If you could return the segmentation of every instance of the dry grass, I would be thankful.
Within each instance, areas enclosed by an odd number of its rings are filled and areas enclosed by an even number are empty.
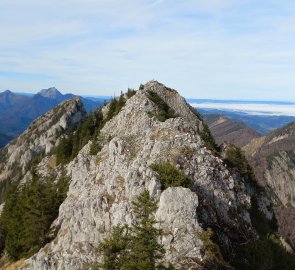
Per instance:
[[[1,269],[4,270],[16,270],[23,266],[25,266],[25,259],[21,259],[21,260],[14,262],[9,262],[4,265]]]
[[[53,156],[49,159],[48,164],[47,163],[48,168],[52,169],[56,169],[55,168],[57,164],[56,160],[56,156],[55,155]]]

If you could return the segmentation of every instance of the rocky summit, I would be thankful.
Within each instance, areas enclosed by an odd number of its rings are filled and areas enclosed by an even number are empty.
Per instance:
[[[157,227],[164,231],[160,241],[165,250],[164,263],[173,265],[177,269],[203,269],[209,253],[205,250],[212,252],[212,242],[198,236],[208,231],[209,226],[214,232],[214,240],[219,246],[218,250],[214,244],[214,254],[218,254],[219,262],[224,262],[223,267],[206,269],[232,269],[223,260],[231,261],[237,252],[237,247],[241,244],[257,239],[258,235],[253,225],[249,211],[251,207],[251,191],[250,184],[244,174],[232,168],[222,159],[222,155],[215,150],[208,132],[200,116],[177,92],[156,81],[152,81],[142,85],[138,91],[122,95],[116,100],[123,105],[116,110],[113,101],[100,110],[101,128],[79,150],[76,156],[66,162],[55,162],[58,158],[58,151],[52,151],[59,138],[64,137],[57,131],[66,129],[70,123],[82,121],[84,114],[78,99],[67,102],[35,121],[26,132],[4,149],[5,157],[2,172],[8,175],[10,166],[17,159],[25,175],[26,166],[37,149],[44,152],[36,167],[36,175],[59,175],[62,169],[69,179],[69,188],[65,199],[59,208],[58,216],[51,225],[49,241],[33,255],[17,264],[17,269],[42,269],[46,270],[61,269],[69,270],[94,269],[102,259],[97,247],[112,234],[112,230],[116,225],[123,224],[131,225],[136,223],[135,216],[132,210],[132,203],[145,190],[149,191],[150,196],[156,200],[157,208],[155,215]],[[155,168],[166,166],[164,177],[167,177],[167,169],[173,168],[174,175],[179,175],[191,184],[167,186],[162,180],[161,172]],[[66,137],[79,136],[81,130],[77,129],[72,135],[64,133]],[[19,183],[27,182],[24,177]]]

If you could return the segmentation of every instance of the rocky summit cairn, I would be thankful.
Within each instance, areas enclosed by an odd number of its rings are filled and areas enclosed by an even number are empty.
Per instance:
[[[81,149],[76,158],[63,167],[70,178],[70,184],[67,197],[60,207],[58,217],[51,226],[54,233],[53,240],[30,258],[25,261],[20,269],[63,269],[67,270],[90,269],[98,263],[101,259],[97,253],[97,247],[101,241],[110,235],[112,227],[121,224],[134,224],[134,216],[132,212],[132,201],[142,192],[147,189],[152,197],[158,201],[158,208],[155,214],[159,227],[165,232],[161,240],[166,252],[164,260],[182,269],[192,269],[204,261],[206,244],[197,235],[208,227],[213,227],[225,253],[230,254],[237,239],[251,239],[253,232],[247,208],[250,203],[250,198],[247,194],[242,180],[236,175],[232,175],[219,157],[206,147],[206,143],[201,137],[204,127],[200,117],[177,92],[155,81],[151,81],[141,87],[133,96],[126,100],[124,107],[113,117],[105,123],[96,139],[90,141]],[[165,166],[190,183],[183,186],[175,184],[164,184],[160,170],[161,166]],[[93,144],[99,142],[101,146],[97,154],[89,154]],[[108,105],[101,109],[105,120],[112,106]],[[44,164],[42,171],[59,169],[46,166],[47,156],[40,164]]]

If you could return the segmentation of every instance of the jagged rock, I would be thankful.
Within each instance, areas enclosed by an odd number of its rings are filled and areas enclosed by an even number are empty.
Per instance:
[[[125,223],[130,224],[134,221],[131,203],[144,189],[148,189],[153,196],[160,201],[156,216],[162,227],[169,235],[162,239],[166,250],[166,261],[175,261],[180,262],[188,257],[197,260],[202,260],[201,248],[203,244],[196,237],[196,231],[212,225],[218,228],[217,237],[223,241],[229,253],[236,239],[246,239],[253,236],[250,218],[245,206],[249,204],[250,199],[237,175],[231,175],[221,159],[215,156],[206,147],[199,134],[203,124],[199,117],[176,91],[168,88],[157,82],[153,81],[148,83],[132,97],[128,99],[124,107],[118,114],[105,124],[100,136],[106,138],[101,151],[95,156],[89,154],[91,141],[84,147],[73,161],[66,165],[65,169],[71,180],[66,200],[60,207],[59,214],[53,225],[57,233],[55,239],[26,261],[22,269],[61,269],[70,270],[91,268],[99,259],[96,248],[102,239],[109,236],[112,226]],[[150,164],[167,162],[184,171],[186,175],[192,179],[193,186],[191,190],[180,187],[162,191],[160,182],[155,172],[151,170]],[[155,91],[179,116],[160,123],[155,117],[150,117],[149,111],[158,112],[158,107],[148,97],[148,91]],[[102,110],[105,116],[107,107]]]
[[[62,103],[58,106],[37,119],[26,129],[24,133],[10,143],[4,148],[0,150],[0,182],[8,179],[11,181],[16,178],[25,175],[27,172],[28,167],[33,158],[35,158],[43,154],[49,154],[54,147],[58,144],[60,135],[64,133],[72,124],[76,124],[84,119],[86,115],[81,99],[77,98]]]

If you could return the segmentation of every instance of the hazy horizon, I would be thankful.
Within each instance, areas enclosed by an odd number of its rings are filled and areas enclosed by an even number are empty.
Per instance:
[[[295,100],[282,100],[276,99],[278,100],[262,99],[234,99],[236,98],[230,99],[218,99],[190,97],[183,97],[190,103],[196,103],[201,102],[201,104],[208,102],[213,104],[217,104],[220,102],[226,104],[230,103],[247,104],[247,103],[252,104],[268,104],[270,103],[278,105],[287,104],[291,105],[295,105]],[[68,91],[64,91],[57,88],[56,88],[60,93],[64,95],[67,94],[73,94],[85,97],[96,98],[105,98],[109,97],[118,96],[121,92],[121,90],[116,92],[112,94],[110,93],[106,95],[96,95],[95,93],[91,94],[87,94],[79,93],[79,90],[75,93]],[[51,88],[56,87],[52,86],[48,88],[43,88],[39,90],[26,92],[24,91],[18,91],[10,89],[0,90],[0,94],[8,90],[15,94],[22,95],[34,95],[38,93],[42,90]],[[129,89],[125,89],[126,92]]]

